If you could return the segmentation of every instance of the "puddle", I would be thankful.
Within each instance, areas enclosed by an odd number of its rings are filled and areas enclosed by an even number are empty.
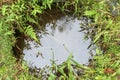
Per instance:
[[[30,67],[31,66],[41,68],[45,67],[46,65],[51,66],[51,64],[53,61],[58,65],[64,62],[70,54],[71,52],[73,56],[73,59],[77,61],[78,63],[83,64],[89,64],[89,59],[93,58],[92,57],[90,53],[96,54],[94,53],[96,52],[92,49],[88,49],[89,44],[90,46],[91,40],[89,37],[87,40],[84,39],[86,34],[84,33],[85,31],[80,32],[81,28],[80,29],[82,23],[86,24],[87,22],[84,20],[86,19],[79,19],[75,17],[70,16],[66,16],[57,20],[53,23],[47,23],[45,26],[45,31],[43,32],[39,32],[36,34],[40,37],[39,38],[41,45],[38,44],[33,41],[31,41],[25,40],[26,46],[27,47],[24,47],[23,53],[25,54],[24,56],[24,60],[28,62]],[[89,23],[89,20],[88,21]]]

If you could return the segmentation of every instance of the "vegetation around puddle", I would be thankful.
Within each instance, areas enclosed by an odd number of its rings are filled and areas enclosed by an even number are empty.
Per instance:
[[[64,14],[69,13],[70,13],[77,16],[85,16],[93,20],[92,23],[88,24],[88,27],[83,27],[83,29],[94,28],[94,30],[88,32],[88,34],[92,37],[94,45],[94,43],[100,47],[99,49],[96,49],[96,54],[88,67],[80,65],[76,61],[72,60],[71,55],[65,63],[59,66],[53,64],[53,68],[51,68],[50,67],[51,72],[47,77],[48,80],[57,80],[55,79],[64,80],[120,80],[120,50],[120,1],[118,0],[67,0],[63,2],[55,2],[52,0],[46,0],[42,1],[38,0],[28,0],[30,1],[24,0],[18,0],[14,1],[10,0],[1,0],[0,5],[0,59],[1,57],[0,64],[0,79],[3,80],[36,80],[43,79],[41,75],[37,76],[37,77],[29,75],[28,72],[28,68],[24,62],[20,62],[20,60],[16,62],[16,58],[13,57],[13,47],[17,47],[19,52],[20,51],[22,50],[16,45],[18,39],[22,36],[26,38],[30,38],[36,41],[37,42],[39,42],[36,36],[35,31],[35,27],[41,27],[40,23],[39,25],[41,15],[46,13],[47,10],[51,10],[55,8],[61,10]],[[71,66],[73,64],[77,65],[76,66],[76,70],[77,69],[81,70],[79,75],[75,73],[73,67]],[[53,69],[57,72],[59,72],[58,74],[53,72]],[[17,58],[22,56],[16,56]],[[15,34],[19,32],[19,34]],[[81,72],[82,69],[82,74]]]

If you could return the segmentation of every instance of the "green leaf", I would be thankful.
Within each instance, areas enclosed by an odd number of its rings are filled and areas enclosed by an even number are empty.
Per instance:
[[[7,35],[9,35],[13,34],[13,31],[9,31],[5,33],[5,37]]]
[[[113,40],[120,41],[120,39],[115,39]]]
[[[67,63],[71,60],[73,55],[72,54],[71,52],[66,61]]]
[[[97,49],[95,50],[96,54],[102,54],[101,50],[99,48],[95,48]]]
[[[92,16],[96,14],[97,12],[94,10],[90,10],[92,11],[86,11],[85,10],[84,15],[88,16]]]
[[[71,59],[71,60],[77,67],[82,68],[88,70],[90,70],[90,68],[86,66],[84,66],[75,61],[76,60]]]
[[[101,36],[102,35],[104,34],[104,31],[102,32],[98,34],[97,33],[93,42],[96,43],[96,42]]]
[[[37,21],[36,21],[32,18],[29,16],[27,16],[27,20],[32,23],[38,24]]]
[[[95,17],[95,21],[97,24],[97,22],[99,18],[99,14],[96,14]]]
[[[30,24],[29,26],[24,28],[26,34],[36,41],[39,42],[36,36],[36,34],[34,30]]]
[[[67,66],[65,65],[58,69],[58,70],[64,77],[66,77],[66,75],[63,69]]]
[[[55,80],[56,76],[54,74],[50,74],[50,78],[49,76],[48,80]]]
[[[8,6],[3,5],[2,8],[2,14],[3,16],[7,13],[6,12]]]
[[[30,13],[35,16],[37,13],[40,13],[41,15],[42,11],[40,10],[34,10]]]
[[[48,4],[49,9],[51,9],[51,4]]]
[[[112,26],[113,22],[113,20],[109,20],[107,25],[106,28],[110,28]]]
[[[58,80],[66,80],[66,78],[64,76],[60,76]]]

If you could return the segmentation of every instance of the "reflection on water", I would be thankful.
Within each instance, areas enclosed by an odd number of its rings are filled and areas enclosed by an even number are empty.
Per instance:
[[[28,46],[24,48],[23,53],[25,54],[24,59],[25,60],[34,66],[39,67],[45,67],[43,66],[48,65],[50,66],[52,61],[55,61],[55,63],[60,64],[66,60],[70,53],[74,54],[73,55],[73,57],[78,63],[82,64],[86,64],[90,63],[87,61],[92,57],[90,53],[90,51],[94,52],[93,53],[95,52],[89,49],[87,49],[91,42],[91,39],[85,40],[84,39],[85,35],[84,32],[80,32],[81,28],[80,29],[80,24],[86,22],[83,20],[78,20],[78,19],[73,17],[67,16],[68,17],[63,17],[55,22],[54,24],[52,23],[47,23],[45,29],[45,33],[38,33],[39,38],[41,43],[41,45],[38,44],[33,41],[29,41],[25,40],[26,44],[30,44]]]

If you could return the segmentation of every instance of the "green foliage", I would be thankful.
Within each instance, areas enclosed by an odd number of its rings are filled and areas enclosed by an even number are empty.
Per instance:
[[[24,28],[26,35],[30,36],[32,38],[36,41],[38,42],[38,38],[37,40],[36,35],[34,29],[29,25],[28,27],[24,27]]]
[[[23,33],[27,36],[28,36],[38,42],[38,39],[37,39],[34,29],[32,28],[36,26],[37,27],[41,26],[38,23],[37,13],[38,14],[42,14],[42,11],[47,8],[46,6],[47,4],[49,8],[51,3],[52,5],[52,0],[51,1],[47,0],[49,1],[43,1],[43,5],[40,6],[38,3],[39,3],[38,0],[32,0],[28,1],[24,0],[19,0],[14,3],[15,4],[9,5],[3,5],[0,11],[1,15],[0,16],[1,20],[0,21],[0,33],[1,41],[0,41],[2,48],[0,50],[2,52],[7,51],[4,53],[8,53],[11,52],[12,48],[13,44],[14,46],[15,40],[15,39],[13,35],[15,30],[17,29],[18,30],[22,33]],[[3,48],[5,49],[2,49]]]
[[[109,5],[112,4],[113,4],[115,3],[111,1],[111,2],[109,1],[104,0],[100,1],[93,2],[95,3],[91,5],[93,6],[92,7],[85,11],[84,14],[85,15],[91,17],[95,18],[94,19],[94,21],[91,25],[94,27],[98,26],[97,27],[95,31],[96,31],[96,33],[94,41],[95,42],[101,38],[102,35],[104,39],[102,39],[106,41],[104,42],[108,42],[111,41],[113,37],[112,34],[114,35],[113,32],[117,32],[117,34],[120,33],[116,30],[118,30],[120,25],[119,24],[119,20],[120,22],[119,16],[120,15],[119,12],[120,11],[115,9],[118,9],[120,7],[119,2],[118,0],[118,2],[116,1],[117,4],[114,6]],[[116,10],[117,12],[116,13],[116,15],[112,13],[113,10],[113,6],[115,11]],[[109,41],[107,40],[105,39],[109,39]],[[111,6],[112,8],[110,8]]]
[[[42,14],[42,11],[47,8],[45,8],[45,5],[41,5],[41,6],[37,3],[39,3],[38,0],[28,0],[30,1],[24,0],[17,0],[17,1],[10,5],[2,5],[0,8],[0,45],[1,43],[0,48],[0,59],[1,57],[0,64],[0,79],[5,80],[13,80],[13,78],[16,80],[17,79],[22,80],[29,80],[36,79],[32,76],[29,76],[28,74],[28,70],[24,72],[23,70],[22,75],[20,72],[20,75],[16,74],[16,79],[14,77],[14,74],[20,70],[15,69],[14,70],[15,66],[14,64],[16,63],[15,61],[16,59],[11,56],[13,56],[12,53],[13,53],[12,48],[14,45],[16,41],[15,36],[14,37],[15,31],[16,29],[20,31],[22,33],[38,42],[38,40],[36,36],[35,31],[33,28],[34,26],[39,27],[38,21],[37,14]],[[50,4],[49,2],[49,6],[50,8]],[[47,6],[47,3],[46,4]]]
[[[93,10],[89,11],[85,11],[85,15],[90,16],[90,17],[95,15],[96,13],[97,15],[97,12]]]
[[[120,63],[118,58],[116,57],[120,57],[120,53],[119,40],[120,36],[119,37],[120,31],[120,23],[119,25],[120,19],[120,2],[118,1],[115,2],[111,0],[107,1],[106,0],[103,0],[99,1],[95,1],[93,5],[92,3],[92,7],[88,8],[84,8],[86,9],[84,13],[84,15],[89,17],[92,18],[93,18],[93,22],[89,25],[93,27],[95,32],[94,37],[94,41],[92,42],[97,43],[97,45],[102,49],[103,49],[103,52],[100,51],[102,50],[97,49],[96,50],[97,55],[93,57],[95,61],[93,63],[95,72],[93,73],[87,73],[87,77],[91,77],[91,79],[98,80],[107,80],[105,79],[113,80],[117,80],[117,78],[119,74],[119,72],[117,72]],[[109,71],[107,70],[108,68],[109,70]],[[84,78],[86,78],[85,75]],[[116,41],[117,39],[118,41]],[[104,50],[105,48],[105,52]],[[104,51],[104,55],[103,53]],[[113,5],[114,4],[116,5]]]
[[[81,65],[75,61],[72,57],[72,54],[70,54],[66,61],[62,64],[58,66],[57,66],[55,63],[53,67],[56,69],[56,73],[55,73],[50,74],[49,79],[47,80],[57,80],[55,79],[62,80],[76,80],[79,79],[77,80],[81,79],[81,76],[78,76],[77,72],[74,70],[85,70],[90,72],[93,71],[89,69],[91,68]],[[56,74],[57,73],[61,75],[57,76]],[[76,66],[74,69],[73,65]]]
[[[7,24],[6,25],[3,21],[2,23],[3,20],[1,18],[0,23],[0,45],[1,43],[0,48],[0,52],[1,56],[3,54],[10,54],[11,52],[12,47],[15,41],[14,42],[15,39],[13,35],[14,32],[11,26]]]
[[[13,65],[10,64],[14,64],[15,60],[14,62],[13,56],[12,58],[9,54],[6,56],[4,55],[0,61],[0,64],[2,64],[0,67],[0,79],[3,80],[7,80],[5,79],[11,80],[13,75],[13,74],[16,72],[11,69],[13,69]],[[8,62],[11,61],[13,62]],[[7,57],[8,56],[10,57]]]
[[[43,0],[42,4],[46,10],[47,6],[50,10],[51,9],[51,5],[53,2],[53,0]]]
[[[28,69],[27,65],[24,64],[26,63],[19,64],[21,63],[16,63],[16,60],[12,55],[8,54],[3,56],[2,57],[0,61],[0,80],[34,80],[32,79],[36,80],[36,78],[28,74]]]

